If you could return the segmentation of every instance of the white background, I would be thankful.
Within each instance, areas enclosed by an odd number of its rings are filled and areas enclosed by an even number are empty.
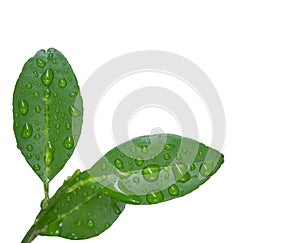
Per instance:
[[[152,206],[129,206],[111,228],[101,235],[86,242],[155,242],[204,242],[208,243],[225,242],[299,242],[300,204],[299,154],[300,120],[299,112],[300,50],[300,1],[253,0],[249,1],[234,0],[222,1],[155,1],[113,1],[36,1],[0,1],[1,46],[0,63],[1,76],[0,93],[1,115],[0,138],[1,158],[1,219],[1,242],[20,242],[39,210],[39,203],[43,196],[42,184],[27,164],[16,146],[12,125],[12,97],[14,85],[25,61],[41,48],[55,47],[63,52],[71,64],[82,87],[94,70],[114,57],[134,51],[151,49],[169,51],[185,57],[197,64],[210,78],[218,91],[223,103],[226,115],[226,143],[224,148],[225,164],[213,178],[199,189],[183,198]],[[50,186],[51,193],[77,168],[85,169],[75,153],[64,169],[53,181]],[[139,135],[149,133],[149,123],[146,130],[137,119],[130,126],[130,134]],[[45,237],[38,237],[34,242],[69,242],[64,239]],[[110,131],[96,136],[108,141],[106,151],[112,147]],[[161,119],[157,125],[167,127],[165,119]],[[210,128],[205,126],[198,130]]]

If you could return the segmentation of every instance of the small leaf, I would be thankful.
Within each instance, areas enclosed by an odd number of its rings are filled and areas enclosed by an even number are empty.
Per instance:
[[[77,80],[67,59],[57,50],[51,48],[46,51],[41,50],[33,57],[26,62],[16,84],[13,98],[14,130],[18,147],[19,148],[29,164],[42,181],[47,182],[54,178],[57,173],[61,170],[72,154],[80,135],[82,120],[82,100],[79,91]]]
[[[126,205],[100,193],[99,192],[99,184],[92,179],[88,172],[81,172],[78,169],[73,176],[66,180],[51,199],[49,199],[47,208],[41,211],[35,222],[36,234],[46,236],[57,236],[70,239],[84,239],[96,236],[103,232],[111,226],[123,210]]]
[[[103,193],[125,203],[140,204],[153,204],[183,196],[194,190],[207,181],[220,167],[224,161],[224,157],[221,153],[194,140],[170,134],[159,134],[139,137],[124,143],[111,150],[103,157],[88,171],[95,180],[101,185]]]

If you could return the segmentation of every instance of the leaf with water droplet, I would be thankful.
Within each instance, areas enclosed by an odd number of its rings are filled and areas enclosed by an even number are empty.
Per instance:
[[[79,138],[82,124],[82,101],[77,80],[73,72],[71,67],[63,54],[52,48],[46,51],[42,50],[38,51],[35,56],[31,58],[26,62],[18,79],[15,87],[13,99],[13,110],[14,118],[14,129],[18,147],[36,174],[45,182],[49,182],[63,167],[73,152]],[[77,96],[71,97],[69,93],[77,93]],[[53,150],[49,151],[49,143],[51,144]],[[32,150],[28,150],[28,145],[32,146]],[[68,70],[68,75],[65,74],[65,70]]]
[[[50,236],[57,236],[70,239],[84,239],[93,237],[99,235],[112,225],[125,208],[125,204],[102,194],[100,185],[91,176],[88,172],[80,172],[78,169],[73,176],[69,177],[57,191],[52,198],[49,199],[45,208],[41,210],[35,221],[34,227],[37,235]]]
[[[224,156],[220,152],[192,139],[170,134],[156,134],[158,135],[143,136],[135,138],[120,145],[111,150],[104,156],[88,171],[101,186],[104,193],[122,202],[134,204],[153,204],[183,196],[191,192],[207,181],[220,168],[224,161]],[[134,159],[135,163],[130,162]],[[102,168],[105,163],[105,169]]]

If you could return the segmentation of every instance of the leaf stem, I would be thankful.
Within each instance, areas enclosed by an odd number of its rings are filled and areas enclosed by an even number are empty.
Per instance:
[[[33,241],[38,235],[37,228],[35,224],[29,229],[29,230],[23,239],[21,243],[29,243]]]
[[[49,198],[49,183],[50,182],[46,181],[44,183],[44,188],[45,200],[48,200]]]

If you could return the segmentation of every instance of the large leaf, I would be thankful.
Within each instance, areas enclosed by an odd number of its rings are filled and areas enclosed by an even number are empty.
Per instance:
[[[183,196],[197,188],[211,177],[220,167],[224,161],[224,157],[221,153],[194,140],[171,134],[160,134],[156,135],[138,137],[130,141],[124,143],[111,150],[103,157],[88,171],[91,175],[101,186],[104,193],[120,201],[135,204],[153,204]]]
[[[80,134],[82,122],[82,102],[76,77],[66,58],[57,50],[51,48],[46,51],[41,50],[33,57],[26,62],[16,84],[13,98],[14,130],[18,147],[34,171],[44,182],[49,181],[61,170],[72,154],[78,140]]]
[[[31,242],[27,239],[33,239],[36,235],[51,236],[57,236],[70,239],[84,239],[99,235],[101,233],[110,227],[118,217],[126,205],[100,193],[99,192],[99,184],[95,182],[87,172],[81,172],[77,170],[74,175],[64,182],[64,183],[55,194],[48,202],[48,207],[41,211],[35,221],[34,225],[23,241],[24,242]]]

